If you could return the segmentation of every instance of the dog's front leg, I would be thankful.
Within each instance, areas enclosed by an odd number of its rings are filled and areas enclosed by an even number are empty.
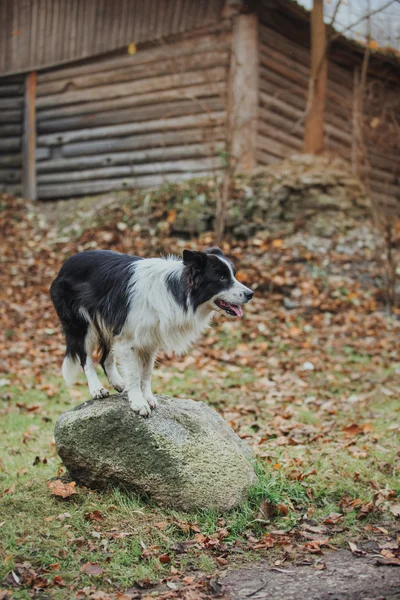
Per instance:
[[[157,401],[155,397],[152,393],[151,386],[151,378],[155,359],[156,355],[156,351],[148,350],[141,350],[138,352],[140,364],[141,378],[141,387],[143,395],[149,405],[153,410],[157,405]]]
[[[149,405],[143,395],[141,387],[141,382],[140,365],[138,351],[130,346],[129,342],[120,342],[115,345],[115,350],[118,362],[120,366],[125,387],[130,405],[133,411],[138,413],[142,416],[147,417],[152,413]]]

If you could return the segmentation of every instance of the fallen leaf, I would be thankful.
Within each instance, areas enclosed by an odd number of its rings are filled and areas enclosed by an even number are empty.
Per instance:
[[[349,547],[352,553],[359,556],[367,554],[366,553],[366,552],[358,548],[356,544],[352,542],[348,541]]]
[[[81,566],[80,571],[89,575],[97,576],[101,575],[104,571],[104,569],[97,563],[92,562],[88,562],[86,563],[85,563]]]
[[[127,50],[129,55],[134,55],[136,52],[137,48],[135,43],[130,43],[128,46]]]
[[[345,435],[350,437],[353,436],[357,435],[362,432],[362,428],[360,428],[357,424],[353,423],[351,425],[342,427],[342,431],[346,434]]]
[[[63,483],[59,478],[58,480],[52,481],[47,482],[47,486],[51,491],[52,495],[59,497],[66,498],[78,493],[75,487],[77,482]]]
[[[95,510],[93,512],[85,514],[85,519],[92,522],[94,521],[98,522],[102,522],[104,519],[104,518],[100,512],[101,511]]]

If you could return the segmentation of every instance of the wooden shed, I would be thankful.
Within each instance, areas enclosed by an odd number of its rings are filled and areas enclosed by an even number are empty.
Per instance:
[[[0,190],[35,198],[48,199],[85,195],[133,187],[153,187],[165,181],[175,181],[209,174],[223,169],[228,155],[233,158],[239,171],[273,163],[302,150],[309,80],[310,14],[292,0],[116,0],[2,0],[0,7]],[[400,202],[400,62],[389,53],[375,52],[370,56],[363,114],[364,122],[362,172],[378,199],[393,205]],[[328,100],[326,110],[326,149],[354,162],[360,147],[358,85],[365,48],[337,35],[329,50]]]

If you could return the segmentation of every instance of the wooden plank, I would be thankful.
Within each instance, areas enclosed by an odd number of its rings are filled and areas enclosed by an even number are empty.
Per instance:
[[[379,206],[391,209],[395,213],[397,218],[398,212],[398,201],[396,197],[385,195],[387,194],[382,194],[372,189],[372,197],[376,204]]]
[[[311,58],[309,49],[288,39],[282,35],[260,24],[260,35],[261,45],[264,52],[268,53],[270,49],[278,53],[277,56],[283,56],[296,62],[301,63],[304,67],[309,68]],[[332,83],[336,84],[340,84],[347,89],[351,89],[352,83],[352,71],[344,68],[334,62],[334,54],[329,59],[329,72]]]
[[[397,154],[396,156],[390,152],[384,153],[379,151],[376,147],[371,147],[369,144],[367,147],[367,151],[370,163],[377,166],[382,170],[400,177],[400,161]]]
[[[113,165],[118,165],[147,162],[152,163],[160,161],[185,158],[192,158],[205,157],[220,154],[224,149],[226,145],[222,142],[215,143],[189,144],[177,146],[169,146],[129,152],[123,152],[113,153],[95,156],[80,156],[77,158],[64,158],[45,160],[37,163],[37,173],[55,172],[64,171],[62,172],[76,171],[99,167],[107,167]]]
[[[264,92],[260,91],[259,98],[260,96],[260,105],[266,110],[276,110],[280,114],[294,121],[298,120],[303,118],[304,111],[297,108],[291,106],[279,99],[273,96],[269,95]]]
[[[0,139],[0,150],[9,152],[12,151],[20,151],[21,147],[21,138],[19,137],[8,137],[10,138],[6,138]]]
[[[261,66],[262,65],[268,70],[272,70],[282,75],[286,79],[295,83],[296,83],[302,87],[307,85],[308,77],[303,73],[297,72],[296,70],[286,66],[286,65],[280,63],[269,56],[261,53],[259,58]]]
[[[400,185],[391,185],[386,182],[382,183],[381,181],[377,181],[374,176],[374,172],[372,171],[369,178],[369,184],[372,190],[376,191],[381,194],[396,198],[400,198]]]
[[[0,124],[0,138],[8,136],[20,136],[22,129],[22,125],[20,124],[12,124],[4,125]]]
[[[289,148],[298,151],[302,151],[302,142],[300,138],[290,134],[281,129],[276,126],[272,126],[262,121],[260,121],[258,125],[258,131],[259,135],[265,139],[270,139],[273,141],[275,140],[284,144]]]
[[[105,112],[101,112],[88,115],[81,115],[57,119],[46,120],[38,122],[38,133],[43,134],[73,130],[83,128],[144,121],[160,118],[169,118],[187,115],[212,112],[224,110],[224,104],[222,99],[217,97],[199,99],[195,98],[188,100],[158,103],[154,105],[138,107]]]
[[[302,84],[293,81],[271,69],[267,69],[262,63],[260,66],[260,88],[269,93],[275,93],[277,97],[284,98],[289,102],[300,102],[302,97],[306,100],[308,88],[306,79]],[[327,103],[328,110],[333,112],[346,114],[346,120],[351,110],[351,95],[344,87],[339,93],[336,89],[332,91],[330,82],[328,82]]]
[[[306,81],[300,83],[292,81],[286,77],[277,72],[270,68],[266,68],[261,62],[259,71],[260,79],[260,85],[267,84],[275,86],[275,90],[276,89],[281,92],[281,91],[295,95],[306,96],[307,90]]]
[[[282,101],[289,106],[292,106],[305,112],[306,106],[306,90],[292,84],[292,89],[285,89],[272,84],[263,77],[260,81],[260,90],[268,95]],[[326,120],[339,127],[346,129],[349,125],[350,113],[347,113],[343,107],[342,108],[338,102],[333,102],[328,95],[326,114]]]
[[[302,140],[303,133],[304,129],[304,122],[299,120],[295,121],[288,120],[288,118],[280,115],[274,111],[259,107],[259,122],[258,127],[260,128],[263,123],[266,123],[284,132],[289,135],[296,135],[298,140]]]
[[[206,127],[222,125],[225,120],[227,114],[223,111],[219,111],[206,114],[185,116],[167,119],[160,119],[135,123],[128,123],[121,125],[92,128],[54,134],[42,135],[38,137],[38,144],[41,146],[58,146],[80,141],[84,141],[97,140],[103,138],[114,138],[117,136],[128,136],[134,133],[139,133],[160,132],[171,129],[175,130],[198,127]]]
[[[248,170],[253,168],[256,163],[255,156],[257,128],[258,86],[258,17],[254,14],[241,14],[234,17],[232,40],[232,53],[230,73],[230,93],[229,124],[231,139],[231,160],[233,160],[235,169],[240,170]]]
[[[2,155],[0,153],[0,168],[7,167],[20,167],[22,163],[22,156],[19,152],[14,154],[10,154]]]
[[[19,108],[22,109],[23,103],[23,98],[19,97],[6,97],[4,98],[0,98],[0,110],[4,110],[11,109],[11,110]]]
[[[142,64],[116,69],[110,72],[100,73],[84,75],[67,79],[58,80],[54,82],[40,84],[38,96],[45,96],[62,93],[70,89],[76,90],[134,81],[140,79],[151,77],[156,77],[173,73],[181,73],[183,72],[228,65],[229,54],[228,49],[224,51],[211,51],[196,55],[181,56],[172,58],[167,55],[164,60],[148,64]]]
[[[256,156],[257,164],[261,165],[265,165],[276,164],[280,162],[281,162],[281,158],[267,152],[263,150],[257,149],[256,152]]]
[[[57,183],[67,183],[86,180],[95,180],[128,177],[132,177],[145,174],[159,174],[171,172],[185,172],[210,171],[223,167],[220,157],[214,156],[214,157],[191,159],[184,159],[173,161],[166,161],[155,163],[132,164],[130,165],[105,167],[79,171],[56,173],[45,173],[38,176],[38,184]]]
[[[209,50],[224,50],[229,49],[231,36],[229,31],[212,34],[200,34],[193,32],[189,39],[182,39],[154,45],[147,48],[139,48],[135,55],[127,55],[126,50],[122,53],[116,56],[101,58],[97,57],[79,64],[42,72],[38,74],[38,87],[45,83],[89,74],[100,73],[134,65],[149,64],[149,63],[179,56],[200,53]]]
[[[35,168],[36,164],[36,112],[35,108],[36,94],[36,71],[26,75],[25,92],[24,123],[23,146],[23,192],[25,197],[36,201],[36,172]]]
[[[157,91],[174,87],[180,87],[197,84],[205,84],[224,80],[226,76],[226,69],[223,67],[216,67],[199,71],[180,73],[165,76],[153,77],[132,82],[97,87],[95,91],[91,89],[67,92],[60,94],[47,96],[43,96],[37,99],[37,108],[56,107],[65,105],[89,101],[93,101],[93,94],[95,93],[97,98],[102,100],[111,99]]]
[[[20,184],[15,184],[17,185],[5,183],[0,183],[0,192],[9,194],[10,195],[18,197],[22,195],[22,188]]]
[[[8,84],[0,80],[0,97],[2,98],[9,97],[22,96],[24,92],[24,87],[23,83],[13,83]]]
[[[0,182],[5,183],[18,183],[19,185],[21,178],[21,169],[15,168],[6,169],[0,168]]]
[[[39,198],[44,199],[55,199],[94,194],[124,189],[147,188],[156,188],[167,182],[175,182],[211,176],[209,171],[204,172],[200,171],[195,173],[175,173],[159,175],[154,175],[132,178],[117,179],[112,179],[97,181],[82,182],[61,186],[58,184],[53,184],[41,185],[39,189]],[[217,170],[212,173],[216,174],[220,172]]]
[[[304,77],[308,77],[310,72],[310,68],[304,65],[293,57],[288,56],[277,49],[274,49],[270,47],[265,47],[264,45],[260,45],[260,54],[275,61],[276,63],[281,65],[286,68],[291,70],[296,73]]]
[[[305,110],[306,104],[306,89],[300,89],[297,85],[295,89],[288,89],[282,88],[270,83],[264,78],[260,82],[260,90],[264,92],[268,95],[277,99],[281,100],[285,103],[289,105],[293,106],[301,110]]]
[[[18,109],[16,110],[1,110],[0,113],[0,123],[20,123],[22,119],[22,109]]]
[[[344,144],[350,148],[351,146],[352,136],[351,132],[349,133],[345,130],[339,129],[330,123],[325,121],[325,130],[327,138],[331,137],[340,141]]]
[[[299,124],[304,124],[304,110],[290,105],[283,101],[260,90],[260,113],[264,116],[267,112],[276,113],[288,119],[287,125],[285,128],[288,133],[296,131]],[[336,118],[335,115],[329,114],[326,119],[326,131],[328,135],[344,142],[346,145],[350,143],[351,137],[351,133],[347,133],[346,126],[346,122]]]
[[[195,143],[221,141],[225,138],[226,132],[224,127],[218,127],[214,128],[190,129],[179,131],[161,132],[117,138],[69,144],[62,148],[62,153],[64,157],[73,156],[94,155],[94,154],[115,152],[176,145],[182,143]]]
[[[299,151],[297,149],[273,139],[259,134],[257,137],[257,149],[258,149],[280,158],[285,158]]]
[[[362,167],[361,171],[363,175],[368,175],[375,180],[385,183],[386,182],[393,185],[400,185],[395,182],[399,181],[397,176],[393,173],[388,172],[380,169],[374,164],[372,168],[366,167]],[[399,172],[400,170],[400,164],[399,166]]]
[[[189,99],[196,100],[208,97],[217,96],[224,97],[226,88],[226,80],[221,82],[210,83],[199,85],[181,87],[143,94],[136,96],[128,96],[107,101],[101,100],[93,101],[81,104],[64,106],[53,109],[40,110],[37,116],[39,124],[46,119],[63,118],[76,115],[82,116],[107,111],[116,111],[122,109],[155,104],[163,101],[167,102],[169,101]]]

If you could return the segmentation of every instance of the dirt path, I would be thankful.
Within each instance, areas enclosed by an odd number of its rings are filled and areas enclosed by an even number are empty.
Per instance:
[[[367,557],[357,557],[345,550],[340,550],[326,555],[321,563],[325,563],[327,569],[319,570],[312,566],[297,566],[288,564],[284,569],[279,570],[261,562],[253,566],[244,568],[229,572],[225,578],[220,581],[227,596],[235,600],[305,600],[400,600],[400,567],[377,565],[377,558]]]

